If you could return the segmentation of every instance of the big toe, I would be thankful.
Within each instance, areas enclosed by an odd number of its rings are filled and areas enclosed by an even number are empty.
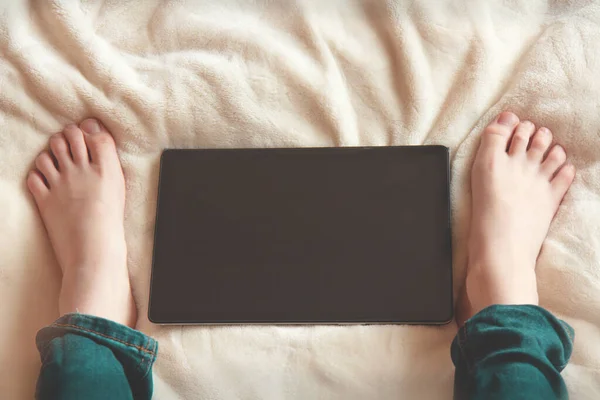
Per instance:
[[[485,128],[481,140],[480,151],[487,152],[506,152],[512,135],[516,127],[519,123],[519,119],[513,112],[503,112]]]
[[[114,162],[118,160],[115,143],[113,137],[106,129],[102,123],[92,117],[83,121],[80,125],[81,130],[85,133],[84,138],[90,153],[91,162],[95,164],[101,164]]]

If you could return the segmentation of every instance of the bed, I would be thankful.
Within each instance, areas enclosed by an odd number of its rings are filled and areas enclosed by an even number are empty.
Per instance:
[[[0,3],[0,391],[5,399],[32,399],[40,361],[35,345],[36,330],[58,318],[57,300],[61,274],[35,206],[23,183],[36,155],[46,146],[49,136],[68,124],[92,115],[102,120],[115,137],[127,182],[126,229],[129,269],[139,313],[137,328],[160,340],[160,354],[154,369],[155,399],[451,399],[454,373],[448,350],[457,328],[455,323],[437,327],[401,326],[307,326],[203,327],[159,326],[148,322],[147,309],[160,153],[165,148],[191,148],[408,145],[439,144],[451,148],[455,293],[464,283],[466,259],[465,248],[470,216],[470,167],[482,128],[501,110],[511,110],[523,118],[550,127],[579,171],[575,183],[561,206],[537,263],[540,303],[576,328],[575,352],[563,374],[573,399],[600,399],[600,57],[600,4],[590,0],[434,1],[311,1],[227,0],[183,1],[131,0],[127,1],[23,0]]]

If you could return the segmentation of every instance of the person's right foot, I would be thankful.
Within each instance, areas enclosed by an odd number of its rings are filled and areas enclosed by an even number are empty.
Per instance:
[[[575,167],[566,163],[566,154],[562,146],[556,145],[551,148],[552,134],[547,128],[541,128],[536,131],[533,123],[527,121],[521,122],[514,113],[504,112],[485,128],[472,170],[472,219],[468,245],[468,261],[466,285],[466,304],[460,304],[457,313],[459,324],[484,308],[496,304],[539,304],[535,271],[536,261],[552,220],[558,209],[559,205],[574,179]]]

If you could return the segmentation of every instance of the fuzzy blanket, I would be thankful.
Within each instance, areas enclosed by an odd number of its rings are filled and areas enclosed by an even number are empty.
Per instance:
[[[34,343],[35,332],[58,317],[57,301],[61,275],[44,228],[24,181],[35,156],[46,146],[49,136],[70,122],[96,115],[114,133],[127,180],[126,228],[130,274],[139,311],[138,329],[160,340],[160,354],[154,370],[156,399],[414,399],[451,399],[454,373],[448,350],[457,327],[360,326],[274,327],[162,327],[148,323],[147,309],[160,152],[165,148],[442,144],[451,148],[456,290],[464,283],[465,242],[470,216],[470,167],[481,128],[503,108],[551,129],[578,169],[577,179],[561,207],[539,258],[538,273],[541,304],[568,322],[577,330],[574,354],[564,374],[573,399],[600,398],[600,5],[592,0],[418,1],[219,0],[187,1],[4,0],[0,6],[0,398],[31,399],[40,363]]]

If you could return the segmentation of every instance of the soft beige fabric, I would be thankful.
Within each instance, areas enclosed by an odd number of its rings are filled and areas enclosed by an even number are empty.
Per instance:
[[[442,144],[451,148],[456,289],[463,285],[465,266],[465,241],[470,215],[469,169],[481,129],[499,110],[506,109],[552,129],[578,169],[578,175],[553,224],[538,263],[541,304],[572,324],[577,333],[574,355],[564,374],[574,399],[600,398],[600,6],[592,1],[528,0],[443,2],[273,1],[212,0],[200,1],[0,1],[0,398],[31,399],[40,362],[33,342],[36,331],[56,318],[60,271],[24,179],[36,155],[45,147],[49,136],[64,125],[91,116],[99,117],[115,135],[127,181],[126,227],[132,283],[139,310],[138,328],[160,340],[160,355],[155,368],[155,399],[382,399],[451,398],[453,374],[448,348],[457,328],[452,324],[442,327],[361,326],[347,327],[164,327],[151,325],[146,318],[160,150],[166,147],[244,147]]]

